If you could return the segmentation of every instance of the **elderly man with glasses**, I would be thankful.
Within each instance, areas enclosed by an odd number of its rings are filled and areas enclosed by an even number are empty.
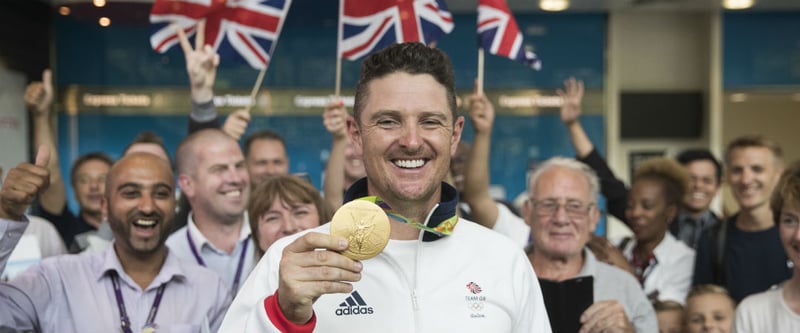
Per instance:
[[[599,184],[596,174],[584,164],[572,159],[556,157],[545,162],[532,174],[529,185],[528,198],[523,207],[523,218],[530,227],[532,242],[526,250],[529,259],[543,287],[591,276],[591,300],[582,311],[576,324],[581,328],[581,332],[658,332],[655,314],[639,284],[631,275],[620,269],[598,261],[586,247],[597,225],[600,213],[597,207]],[[561,315],[558,310],[548,307],[551,323]],[[559,297],[545,292],[546,304],[550,304],[548,297]]]

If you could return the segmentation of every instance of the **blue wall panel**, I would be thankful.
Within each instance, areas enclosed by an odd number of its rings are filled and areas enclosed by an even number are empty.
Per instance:
[[[723,62],[723,83],[725,89],[760,88],[775,86],[795,86],[800,85],[800,30],[800,12],[787,12],[783,13],[726,13],[724,17]]]

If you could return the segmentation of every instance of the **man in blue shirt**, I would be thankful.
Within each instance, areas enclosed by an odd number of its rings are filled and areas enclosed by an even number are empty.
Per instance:
[[[180,261],[164,244],[174,219],[174,178],[168,162],[152,154],[135,153],[124,157],[110,169],[102,206],[102,211],[114,233],[115,241],[107,250],[98,253],[63,256],[49,259],[21,274],[9,283],[0,285],[0,331],[75,332],[100,331],[120,331],[126,332],[152,330],[174,331],[180,328],[200,332],[216,331],[231,300],[228,290],[216,274],[202,267]],[[50,151],[44,145],[38,152],[35,164],[23,163],[10,171],[0,193],[0,268],[4,268],[8,255],[17,243],[28,222],[23,214],[36,195],[48,187],[49,173],[46,167]]]

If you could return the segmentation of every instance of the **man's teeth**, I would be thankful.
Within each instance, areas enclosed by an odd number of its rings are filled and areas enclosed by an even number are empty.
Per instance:
[[[231,191],[224,194],[225,196],[232,197],[237,197],[241,195],[241,191],[237,191],[239,190],[235,191]]]
[[[141,227],[151,227],[155,225],[157,221],[153,220],[145,220],[139,219],[134,222],[134,225]]]
[[[420,159],[415,159],[417,160],[398,160],[394,162],[395,165],[402,168],[418,168],[424,165],[425,164],[424,160]]]
[[[706,196],[706,194],[701,192],[694,192],[693,194],[692,192],[692,197],[696,199],[704,199]]]

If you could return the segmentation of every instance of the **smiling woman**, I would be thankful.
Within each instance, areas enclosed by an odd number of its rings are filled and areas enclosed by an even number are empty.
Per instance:
[[[666,158],[653,158],[642,163],[635,172],[626,210],[625,217],[635,236],[635,240],[631,242],[623,240],[619,247],[629,262],[636,277],[642,284],[645,292],[651,300],[673,301],[683,304],[690,287],[695,257],[695,252],[668,232],[669,226],[677,215],[682,201],[688,191],[689,177],[686,170],[676,161]]]
[[[252,231],[251,236],[258,246],[254,248],[256,261],[260,258],[273,242],[284,236],[293,234],[300,231],[318,226],[329,221],[332,213],[328,205],[322,198],[315,187],[297,176],[289,175],[270,177],[257,185],[252,191],[248,211],[249,221]]]

